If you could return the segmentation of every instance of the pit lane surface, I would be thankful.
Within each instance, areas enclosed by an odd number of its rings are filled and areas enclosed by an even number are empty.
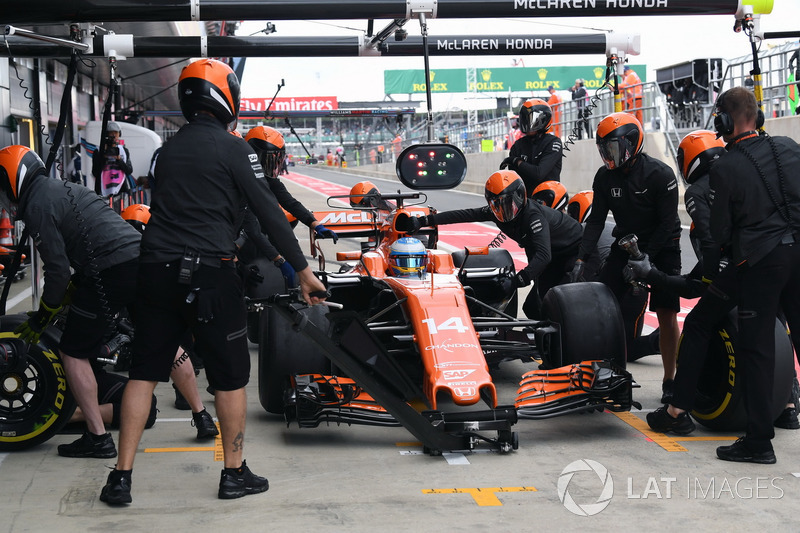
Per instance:
[[[0,531],[184,531],[221,528],[239,531],[333,531],[337,532],[506,531],[639,531],[646,529],[683,532],[690,528],[713,531],[750,531],[755,527],[778,531],[797,531],[796,509],[800,487],[800,431],[775,430],[776,465],[730,464],[715,459],[714,449],[735,439],[699,427],[688,439],[654,434],[645,429],[644,413],[658,406],[661,376],[660,358],[652,355],[628,366],[641,387],[633,392],[645,409],[627,414],[596,413],[517,423],[521,449],[507,455],[482,452],[429,457],[404,428],[329,427],[301,430],[264,411],[258,403],[256,346],[252,346],[253,378],[248,386],[248,421],[245,456],[254,472],[270,477],[270,492],[229,501],[216,500],[221,455],[219,442],[197,443],[187,412],[174,409],[172,387],[163,383],[156,389],[160,409],[158,423],[144,433],[133,476],[133,505],[113,510],[96,499],[114,460],[58,458],[55,446],[73,440],[76,435],[60,435],[31,450],[0,455],[0,474],[4,496],[0,502]],[[533,367],[516,362],[503,364],[495,376],[501,403],[513,402],[520,375]],[[290,174],[287,186],[309,209],[326,209],[322,194],[298,186]],[[461,207],[461,194],[449,193],[428,203],[441,209]],[[351,184],[363,179],[314,169],[314,177],[334,182],[331,174]],[[215,411],[213,397],[206,393],[203,374],[198,378],[202,397],[212,415]],[[324,242],[327,256],[334,257],[333,249],[358,249],[341,242],[335,248]],[[305,250],[309,250],[306,227],[295,230]],[[481,205],[481,196],[470,196],[463,207]],[[15,284],[12,293],[24,292],[27,280]],[[30,308],[29,297],[14,309]],[[383,189],[381,180],[369,179]]]

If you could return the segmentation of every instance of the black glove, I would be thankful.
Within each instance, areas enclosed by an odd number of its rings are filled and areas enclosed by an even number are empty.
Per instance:
[[[580,259],[577,259],[572,270],[572,271],[568,273],[568,279],[571,284],[576,282],[583,281],[582,277],[584,272],[585,266],[584,261]]]
[[[528,286],[531,282],[531,278],[529,274],[526,270],[521,270],[516,273],[512,279],[515,288],[518,288]]]
[[[633,269],[630,265],[626,264],[623,268],[622,273],[623,280],[627,283],[632,283],[636,281],[636,277],[633,271]]]
[[[421,227],[429,225],[427,216],[422,216],[418,217],[414,216],[408,216],[399,218],[395,226],[398,230],[409,234],[413,234],[419,231]]]
[[[333,231],[327,228],[321,224],[319,224],[313,228],[318,237],[332,239],[335,245],[338,241],[338,235]]]
[[[29,313],[30,318],[15,329],[14,333],[18,335],[20,339],[31,344],[38,344],[41,334],[63,307],[62,306],[50,307],[42,300],[40,300],[40,306],[36,312]]]
[[[196,311],[197,320],[203,323],[207,323],[213,320],[219,308],[219,295],[216,288],[205,288],[203,289],[194,289],[197,304]]]
[[[625,275],[625,271],[629,270],[633,275],[634,279],[645,280],[652,268],[648,255],[645,253],[642,259],[637,260],[630,258],[623,272],[623,276]]]
[[[250,285],[255,285],[259,284],[264,281],[264,277],[265,276],[261,275],[259,267],[256,265],[249,265],[247,273],[246,282]]]
[[[502,170],[508,168],[514,170],[516,169],[519,163],[522,159],[516,156],[509,156],[504,159],[501,163],[499,169]]]

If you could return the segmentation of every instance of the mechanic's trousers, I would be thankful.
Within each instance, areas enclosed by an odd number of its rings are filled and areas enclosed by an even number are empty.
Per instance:
[[[775,319],[780,305],[796,341],[800,330],[800,242],[781,244],[754,265],[739,267],[737,274],[740,294],[739,301],[739,316],[740,352],[744,364],[745,386],[745,402],[748,418],[746,434],[746,446],[755,453],[772,450],[771,440],[774,436],[772,400],[772,386],[774,379],[775,353]]]

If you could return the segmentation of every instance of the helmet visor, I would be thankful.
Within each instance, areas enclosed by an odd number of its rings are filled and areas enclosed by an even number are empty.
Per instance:
[[[518,194],[511,194],[507,195],[499,195],[489,200],[488,204],[492,212],[497,219],[502,222],[508,222],[516,218],[520,211],[523,203]]]
[[[618,137],[610,139],[605,139],[598,143],[598,149],[601,157],[606,167],[611,170],[621,167],[626,162],[636,153],[636,146],[626,137]]]
[[[393,274],[398,277],[410,277],[416,275],[421,277],[425,270],[427,265],[427,254],[423,255],[412,255],[391,255],[389,261]]]
[[[261,155],[260,162],[265,173],[269,177],[278,177],[282,168],[285,157],[285,150],[276,151],[264,150]]]

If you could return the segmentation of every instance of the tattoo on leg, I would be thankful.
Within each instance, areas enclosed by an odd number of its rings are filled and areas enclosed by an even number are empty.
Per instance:
[[[243,433],[239,432],[233,441],[233,452],[237,452],[243,449]]]

